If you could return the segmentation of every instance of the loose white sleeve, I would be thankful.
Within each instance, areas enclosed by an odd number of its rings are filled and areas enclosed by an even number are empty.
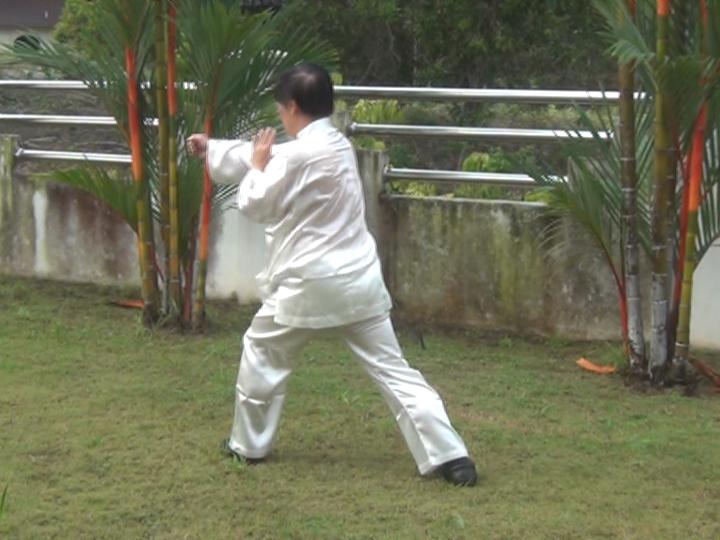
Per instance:
[[[209,139],[207,145],[207,166],[212,182],[216,184],[239,184],[251,168],[252,143],[248,141],[240,140]]]
[[[286,211],[286,203],[292,195],[289,188],[288,159],[285,155],[273,156],[263,172],[252,167],[244,178],[237,192],[237,204],[240,211],[250,219],[259,223],[268,224],[274,223],[280,220]]]

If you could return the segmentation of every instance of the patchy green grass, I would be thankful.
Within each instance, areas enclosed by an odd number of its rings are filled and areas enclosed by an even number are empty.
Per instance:
[[[718,398],[706,392],[695,398],[682,397],[677,391],[639,393],[625,387],[618,376],[602,377],[580,372],[573,363],[581,353],[601,362],[618,356],[609,344],[576,344],[555,340],[543,342],[437,334],[425,335],[426,351],[402,334],[407,356],[443,394],[451,416],[478,463],[482,483],[475,489],[453,488],[439,479],[421,479],[379,395],[341,344],[323,340],[309,346],[293,378],[276,451],[268,463],[250,467],[220,456],[219,443],[229,430],[240,339],[253,310],[226,303],[210,306],[211,327],[206,336],[189,336],[142,329],[137,313],[108,305],[109,300],[124,296],[120,290],[0,277],[0,492],[8,485],[4,513],[0,518],[0,538],[316,539],[577,538],[720,538],[720,413]]]

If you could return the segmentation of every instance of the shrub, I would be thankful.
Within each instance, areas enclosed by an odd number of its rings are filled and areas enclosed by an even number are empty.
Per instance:
[[[97,10],[93,0],[66,0],[63,9],[61,16],[55,28],[53,36],[57,41],[71,45],[79,52],[88,56],[92,56],[94,51],[97,47],[97,42],[102,39],[97,30]]]

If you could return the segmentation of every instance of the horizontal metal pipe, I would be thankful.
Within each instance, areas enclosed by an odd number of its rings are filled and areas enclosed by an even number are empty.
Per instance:
[[[485,172],[465,172],[442,170],[436,170],[401,168],[387,168],[384,172],[384,181],[424,181],[458,183],[474,183],[512,187],[537,187],[538,185],[532,177],[523,174]]]
[[[384,99],[483,102],[508,102],[550,104],[587,104],[618,101],[618,91],[554,90],[520,89],[480,89],[413,87],[381,87],[340,85],[335,87],[335,93],[339,98],[362,99]],[[0,89],[87,90],[86,84],[80,81],[38,80],[1,80]],[[186,83],[186,88],[193,88],[193,83]]]
[[[350,135],[392,136],[411,137],[436,137],[484,140],[536,141],[541,140],[550,141],[574,139],[593,139],[592,133],[588,131],[579,131],[536,129],[498,128],[481,128],[450,126],[391,125],[387,124],[360,124],[354,123],[349,126],[348,131]],[[600,138],[607,139],[610,135],[606,132],[600,132]]]
[[[419,137],[438,137],[472,139],[479,140],[546,141],[574,139],[593,139],[593,135],[588,131],[580,131],[504,128],[484,128],[441,126],[427,126],[372,124],[362,124],[352,123],[348,129],[348,134],[356,135]],[[110,116],[83,116],[61,115],[21,114],[6,114],[0,113],[0,122],[27,123],[37,125],[69,125],[92,126],[117,126],[114,118]],[[608,133],[600,131],[600,138],[604,139],[608,138]],[[157,120],[153,120],[153,124],[157,125]]]
[[[114,164],[127,164],[131,163],[131,156],[124,154],[92,153],[60,151],[38,150],[25,149],[21,148],[16,151],[15,158],[21,160],[38,160],[61,161],[75,161]]]
[[[615,91],[608,92],[577,90],[533,90],[511,89],[477,89],[443,88],[391,87],[347,86],[335,86],[335,94],[340,98],[418,100],[444,101],[483,102],[495,103],[506,102],[549,104],[587,104],[618,101],[619,93]]]
[[[53,90],[86,90],[87,86],[84,82],[75,80],[0,80],[0,89],[30,89]]]
[[[0,80],[0,90],[5,89],[47,90],[78,90],[85,91],[89,89],[88,85],[82,81],[76,80]],[[194,83],[183,83],[183,88],[188,89],[196,88]],[[142,82],[141,87],[146,88],[150,87],[150,82]]]
[[[0,122],[12,122],[45,125],[76,125],[99,126],[116,126],[116,120],[111,116],[92,116],[70,115],[54,115],[32,114],[6,114],[0,113]]]

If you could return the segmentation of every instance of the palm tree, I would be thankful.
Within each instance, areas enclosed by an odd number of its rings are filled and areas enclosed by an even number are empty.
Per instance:
[[[223,137],[245,135],[265,123],[275,123],[270,88],[275,74],[306,58],[326,64],[334,62],[334,56],[303,28],[288,33],[286,19],[292,16],[295,8],[287,7],[274,17],[268,12],[244,16],[240,6],[227,6],[220,2],[204,4],[190,0],[179,1],[183,15],[179,28],[181,40],[180,54],[184,61],[187,79],[201,82],[193,93],[187,96],[194,116],[188,118],[188,125],[211,136]],[[192,309],[192,325],[196,330],[202,328],[205,309],[205,291],[209,246],[209,237],[213,190],[206,170],[204,176],[199,219],[195,296]],[[220,200],[227,199],[232,193],[226,188],[215,191]]]
[[[705,35],[710,53],[704,58],[699,53],[699,9],[690,9],[688,3],[678,4],[671,14],[669,1],[654,3],[649,0],[638,2],[636,20],[626,15],[618,18],[617,13],[627,13],[626,0],[596,0],[596,7],[605,20],[612,43],[611,51],[622,65],[633,64],[637,69],[643,87],[650,89],[639,105],[653,103],[655,128],[649,139],[654,149],[653,205],[647,208],[639,198],[638,212],[641,217],[652,207],[652,249],[649,253],[652,263],[652,335],[649,374],[656,383],[662,383],[667,371],[670,346],[667,336],[675,336],[675,308],[668,310],[669,296],[670,255],[677,250],[679,261],[676,280],[694,269],[694,264],[684,269],[683,245],[701,257],[720,233],[720,217],[717,187],[718,179],[717,114],[712,114],[712,104],[720,101],[720,55],[717,49],[720,35],[720,0],[707,0],[708,23]],[[675,188],[675,180],[678,161],[676,156],[689,148],[704,102],[709,106],[706,131],[711,141],[692,145],[696,152],[704,152],[704,179],[700,181],[702,154],[687,160],[680,169],[683,179],[688,177],[687,168],[694,162],[695,194],[690,198],[689,182],[684,182],[682,191]],[[698,215],[700,222],[697,239],[685,238],[684,230],[686,204],[677,204],[680,194],[684,200],[699,204]],[[637,122],[635,135],[639,140],[643,122]],[[612,199],[597,198],[599,204],[612,205]],[[641,194],[644,180],[638,166]],[[698,184],[702,185],[702,197],[697,195]],[[689,324],[689,317],[684,316],[683,324]],[[702,78],[704,85],[697,84]]]
[[[83,80],[116,119],[131,148],[133,184],[106,170],[87,166],[51,173],[51,178],[80,188],[103,200],[126,220],[137,234],[147,323],[155,321],[159,313],[159,307],[152,219],[161,222],[162,240],[170,259],[163,266],[164,285],[170,292],[165,315],[182,311],[184,326],[194,319],[200,328],[204,314],[205,278],[209,249],[209,221],[212,207],[223,209],[235,191],[230,185],[215,189],[200,181],[203,167],[195,160],[188,160],[182,144],[188,134],[206,129],[225,138],[243,135],[273,119],[270,87],[277,72],[304,60],[332,64],[334,56],[325,45],[300,27],[290,32],[280,30],[294,11],[288,7],[273,17],[269,13],[247,16],[237,7],[226,7],[221,0],[202,3],[191,0],[168,1],[168,16],[161,16],[162,2],[158,0],[97,0],[96,7],[101,12],[99,34],[104,37],[90,60],[61,44],[41,41],[39,49],[5,47],[15,60],[49,68],[71,78]],[[167,79],[152,62],[162,65],[166,50]],[[200,252],[196,284],[193,269],[196,250]],[[183,88],[177,81],[198,81],[194,88]],[[159,118],[160,135],[150,119]],[[194,318],[192,294],[194,282],[196,295]],[[153,88],[138,83],[154,79]],[[197,242],[199,218],[204,222]],[[160,96],[163,87],[167,87],[167,99]],[[168,24],[162,33],[156,26]],[[176,65],[176,48],[181,61]],[[160,43],[167,35],[167,43],[161,47]],[[167,106],[167,122],[163,118]]]
[[[144,305],[143,318],[147,325],[156,321],[159,310],[159,299],[155,260],[146,162],[151,134],[143,121],[151,108],[146,96],[139,86],[139,80],[144,78],[150,47],[145,29],[149,20],[148,4],[143,0],[97,0],[96,7],[103,14],[101,30],[105,40],[104,45],[90,61],[62,44],[40,41],[38,49],[30,47],[5,48],[6,54],[16,61],[33,64],[54,70],[72,78],[83,80],[95,96],[115,118],[119,128],[131,150],[133,188],[119,181],[110,172],[93,168],[63,172],[57,175],[57,180],[72,184],[99,197],[116,197],[109,203],[113,210],[126,212],[123,216],[137,234],[139,263]]]

